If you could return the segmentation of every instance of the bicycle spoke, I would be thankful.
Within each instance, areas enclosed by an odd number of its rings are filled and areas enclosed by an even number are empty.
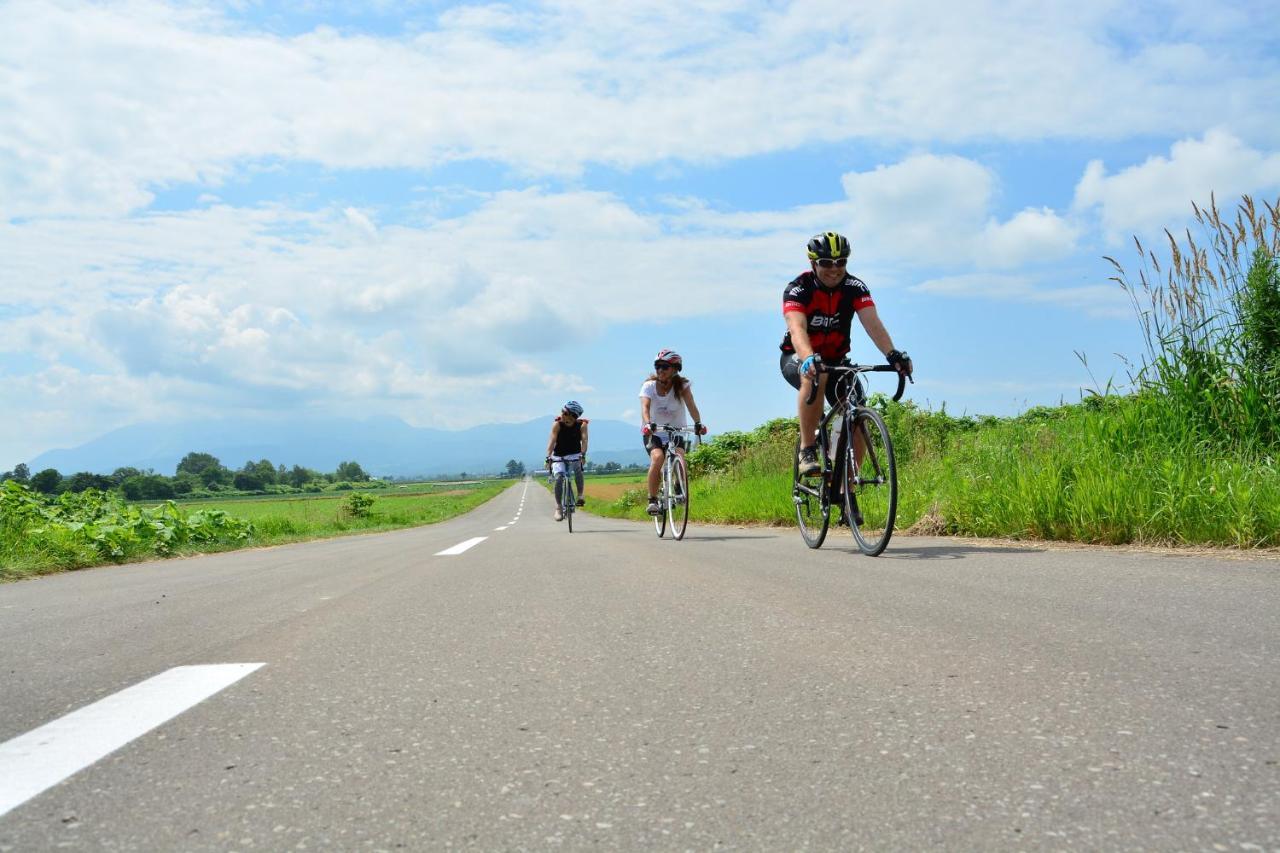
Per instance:
[[[830,507],[822,487],[823,479],[819,478],[815,487],[800,478],[798,456],[801,443],[797,440],[796,451],[793,455],[793,499],[799,528],[803,539],[810,548],[819,548],[825,539],[830,517]]]
[[[887,428],[879,414],[871,409],[859,408],[847,436],[853,441],[845,457],[844,507],[851,529],[861,551],[873,557],[883,552],[892,534],[896,513],[897,488],[895,459]]]
[[[679,541],[683,538],[687,526],[689,506],[687,469],[684,459],[677,455],[672,466],[672,492],[670,508],[670,519],[674,538]]]
[[[656,532],[659,538],[664,537],[667,521],[667,498],[669,487],[669,472],[666,460],[664,460],[662,470],[663,474],[658,493],[659,511],[653,518]]]

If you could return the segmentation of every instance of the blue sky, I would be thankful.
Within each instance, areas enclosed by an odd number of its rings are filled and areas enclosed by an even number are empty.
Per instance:
[[[916,360],[914,401],[953,412],[1012,414],[1031,406],[1078,400],[1084,388],[1124,380],[1144,349],[1135,318],[1103,255],[1138,264],[1130,239],[1187,227],[1193,201],[1280,197],[1280,26],[1271,3],[1128,2],[692,2],[392,3],[0,2],[0,363],[0,469],[131,423],[242,413],[389,416],[440,429],[544,416],[574,397],[596,418],[638,419],[637,390],[659,348],[680,350],[711,430],[744,429],[794,412],[794,394],[776,373],[782,287],[805,267],[804,242],[813,233],[834,228],[852,239],[854,271],[868,283],[895,342]],[[876,355],[864,336],[853,355]]]

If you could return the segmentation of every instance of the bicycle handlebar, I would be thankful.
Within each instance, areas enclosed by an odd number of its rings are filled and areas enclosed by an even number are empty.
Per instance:
[[[905,390],[905,386],[908,376],[898,372],[895,366],[887,364],[877,365],[839,364],[829,365],[820,362],[815,365],[818,373],[852,373],[875,372],[897,372],[898,385],[895,393],[891,399],[896,402],[900,400]],[[805,400],[805,405],[811,405],[816,398],[818,391],[817,377],[815,376],[810,391]]]
[[[702,436],[693,427],[675,427],[668,424],[658,425],[656,430],[665,431],[672,434],[694,435],[698,445],[702,445]]]

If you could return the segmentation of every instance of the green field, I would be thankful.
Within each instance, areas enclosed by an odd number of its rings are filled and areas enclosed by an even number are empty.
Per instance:
[[[205,500],[189,504],[200,509],[220,509],[254,524],[256,531],[255,544],[271,544],[357,532],[367,532],[434,523],[462,514],[484,502],[512,484],[511,480],[456,483],[423,483],[372,492],[351,492],[269,499],[238,498],[222,502]],[[374,499],[365,514],[353,515],[349,510],[351,494],[366,494]]]
[[[467,512],[512,485],[511,479],[459,483],[422,483],[373,492],[345,492],[306,496],[130,505],[113,493],[66,494],[51,502],[10,481],[0,488],[0,580],[11,580],[34,575],[104,564],[214,552],[364,532],[374,532],[438,522]]]

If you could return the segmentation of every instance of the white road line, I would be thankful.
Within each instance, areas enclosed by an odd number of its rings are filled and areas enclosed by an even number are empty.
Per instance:
[[[449,556],[461,554],[476,545],[488,538],[483,536],[470,539],[435,554],[435,556]]]
[[[176,667],[71,713],[0,745],[0,816],[239,680],[265,664],[261,663],[228,664]]]
[[[507,527],[509,526],[501,526],[493,529],[496,531],[503,531],[509,528]]]

